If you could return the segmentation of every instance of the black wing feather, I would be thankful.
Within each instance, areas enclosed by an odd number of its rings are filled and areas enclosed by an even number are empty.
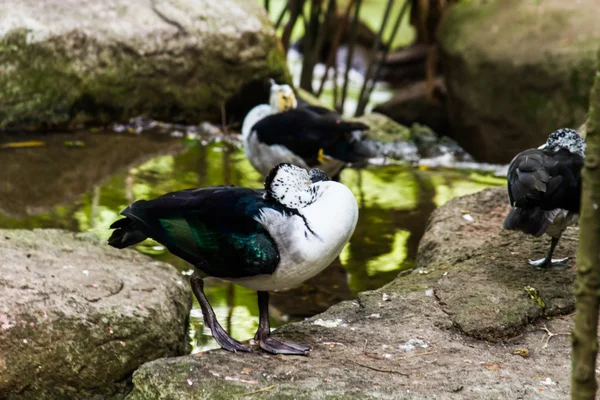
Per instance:
[[[539,149],[531,149],[521,153],[511,162],[508,172],[508,193],[513,206],[523,208],[539,207],[543,210],[551,210],[559,208],[575,212],[579,212],[579,207],[581,192],[581,171],[584,162],[582,158],[565,150],[561,150],[555,153]]]
[[[166,246],[172,253],[196,266],[212,277],[235,278],[273,273],[279,262],[279,254],[276,244],[265,228],[254,219],[263,207],[274,208],[284,214],[285,210],[263,198],[264,191],[231,187],[214,187],[210,188],[186,190],[170,193],[149,201],[138,201],[126,208],[122,214],[147,236]]]
[[[252,129],[260,141],[269,145],[283,145],[300,157],[311,167],[318,165],[318,156],[319,150],[323,149],[325,154],[346,162],[353,162],[357,155],[353,153],[352,139],[350,133],[357,130],[367,130],[368,126],[359,122],[344,121],[339,114],[319,107],[306,107],[293,109],[280,113],[274,114],[264,118],[255,124]]]

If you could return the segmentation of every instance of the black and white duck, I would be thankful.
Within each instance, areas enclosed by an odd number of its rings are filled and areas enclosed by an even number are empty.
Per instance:
[[[310,347],[271,337],[269,323],[269,291],[295,286],[321,272],[338,256],[352,235],[358,219],[357,201],[351,191],[341,183],[330,181],[324,172],[314,169],[309,172],[292,164],[280,164],[271,170],[265,179],[264,190],[225,186],[184,190],[166,194],[155,199],[136,201],[121,212],[125,217],[112,224],[113,232],[108,243],[115,248],[124,248],[151,238],[164,245],[170,252],[195,266],[195,272],[191,279],[191,285],[201,307],[205,323],[220,346],[229,351],[251,351],[247,347],[230,337],[216,320],[215,314],[204,293],[202,280],[206,277],[217,277],[258,291],[259,325],[255,338],[263,350],[276,354],[306,355]]]
[[[289,163],[300,166],[305,169],[318,168],[334,179],[347,164],[363,162],[372,155],[369,149],[361,144],[362,133],[370,128],[361,122],[346,121],[336,112],[320,107],[306,105],[299,107],[294,91],[289,85],[278,85],[271,81],[270,104],[262,104],[255,107],[248,113],[243,122],[242,131],[245,153],[254,168],[265,176],[278,163]]]
[[[568,258],[552,259],[552,256],[562,234],[567,227],[577,223],[581,196],[581,170],[584,164],[585,146],[584,139],[573,129],[559,129],[551,133],[546,143],[538,148],[521,152],[511,162],[507,173],[509,199],[512,209],[504,222],[504,229],[516,230],[539,237],[545,233],[552,238],[549,251],[545,257],[535,261],[529,260],[530,266],[543,267],[566,262]]]

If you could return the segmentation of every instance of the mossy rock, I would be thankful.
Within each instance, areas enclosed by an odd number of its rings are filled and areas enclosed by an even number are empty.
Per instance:
[[[527,148],[540,146],[553,130],[562,127],[576,128],[584,122],[587,111],[588,99],[596,67],[596,53],[600,39],[600,9],[596,0],[569,2],[558,0],[533,1],[529,0],[475,0],[457,3],[447,15],[440,29],[438,37],[442,54],[448,95],[448,108],[454,139],[479,161],[503,163],[510,161],[515,154]]]
[[[173,0],[135,1],[117,0],[106,2],[67,0],[21,1],[11,0],[0,6],[0,24],[3,28],[0,38],[0,106],[0,129],[29,129],[74,127],[83,123],[98,124],[143,115],[154,118],[195,123],[205,120],[221,120],[221,106],[246,86],[272,78],[286,81],[290,79],[284,56],[264,9],[258,3],[239,0],[178,2]]]
[[[78,234],[57,230],[0,230],[0,277],[0,399],[83,399],[121,397],[127,393],[130,376],[141,364],[162,357],[182,355],[188,352],[187,322],[191,304],[191,290],[176,269],[167,264],[155,261],[132,250],[119,251],[89,234]]]

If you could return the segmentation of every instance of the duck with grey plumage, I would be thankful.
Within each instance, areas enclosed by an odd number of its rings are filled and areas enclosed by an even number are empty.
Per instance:
[[[518,154],[510,163],[507,176],[509,199],[512,209],[504,222],[504,229],[521,231],[539,237],[545,233],[552,238],[550,248],[546,256],[538,260],[529,260],[529,264],[536,267],[545,267],[566,262],[568,258],[558,259],[551,258],[562,234],[567,227],[577,223],[581,197],[581,170],[584,164],[585,143],[582,137],[574,129],[559,129],[551,133],[546,143],[536,149],[529,149]]]

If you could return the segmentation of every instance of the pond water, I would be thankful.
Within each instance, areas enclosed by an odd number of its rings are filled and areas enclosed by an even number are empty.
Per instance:
[[[161,135],[96,132],[73,134],[58,134],[21,138],[1,138],[5,143],[17,140],[38,140],[44,143],[39,147],[0,149],[0,228],[55,228],[93,233],[104,239],[110,236],[109,225],[118,218],[121,210],[135,200],[152,198],[174,190],[228,184],[251,187],[262,187],[262,179],[245,158],[238,141],[232,140],[184,140]],[[356,195],[360,210],[358,225],[350,242],[336,261],[321,274],[297,288],[272,295],[273,326],[313,315],[342,300],[354,298],[358,292],[377,288],[392,280],[400,271],[413,267],[419,239],[422,235],[431,211],[453,198],[478,191],[486,187],[505,184],[503,179],[481,173],[450,170],[419,169],[399,165],[371,166],[363,170],[345,169],[341,179]],[[235,339],[244,340],[252,337],[258,325],[258,312],[255,292],[214,279],[207,282],[206,291],[220,321]],[[190,335],[195,352],[217,347],[208,330],[204,328],[200,310],[196,301],[192,310]],[[137,250],[173,265],[185,275],[192,269],[190,265],[168,253],[163,247],[151,240],[137,246]]]

